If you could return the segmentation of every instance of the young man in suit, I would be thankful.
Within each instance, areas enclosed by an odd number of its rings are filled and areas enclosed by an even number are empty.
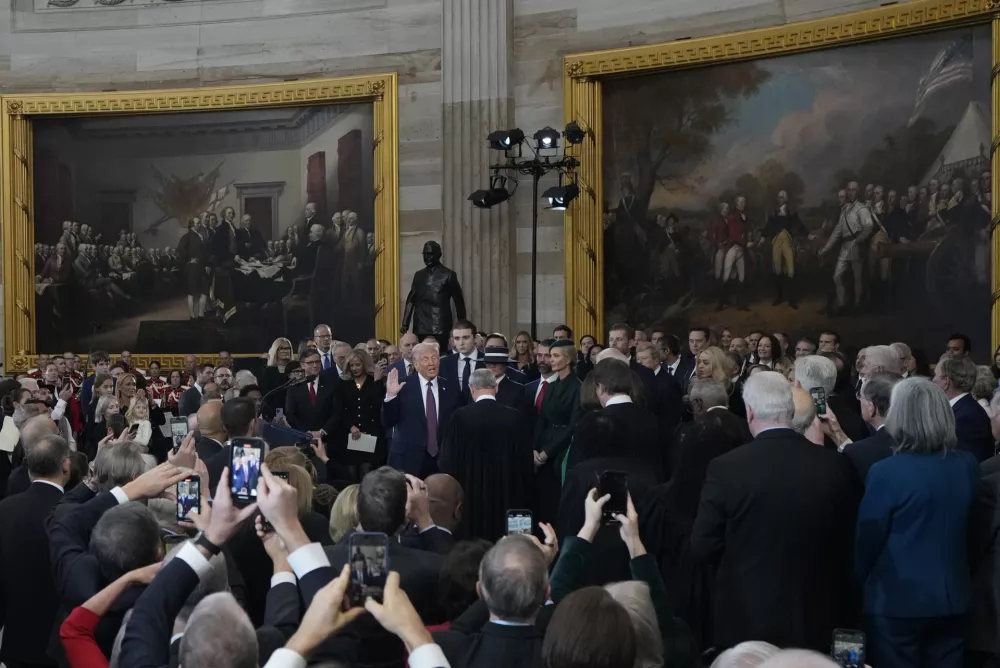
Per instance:
[[[0,502],[0,620],[4,627],[4,640],[0,650],[0,658],[8,667],[56,665],[47,655],[46,649],[60,602],[52,575],[45,521],[53,507],[61,500],[70,471],[69,446],[63,438],[48,434],[26,452],[25,462],[32,481],[27,491]]]
[[[407,378],[401,378],[397,369],[393,369],[388,375],[382,415],[383,424],[388,429],[395,429],[387,461],[392,467],[424,479],[438,470],[437,462],[441,441],[452,414],[461,404],[460,392],[454,380],[439,375],[440,361],[437,345],[422,342],[413,348],[413,357],[416,373]]]
[[[946,393],[955,416],[955,428],[958,441],[955,449],[972,453],[980,463],[994,455],[994,443],[989,416],[972,396],[970,392],[976,380],[977,370],[975,363],[966,355],[956,355],[944,354],[935,367],[934,383]]]
[[[699,353],[709,347],[710,331],[707,327],[694,327],[689,330],[688,341],[688,355],[682,356],[674,375],[683,393],[686,393],[688,385],[695,374],[696,360]]]
[[[315,439],[327,439],[329,435],[339,434],[337,422],[341,406],[341,399],[339,389],[339,378],[334,377],[331,372],[322,370],[321,354],[319,350],[312,348],[304,352],[300,363],[308,378],[308,382],[289,388],[286,395],[285,416],[292,429],[309,432]]]
[[[201,405],[201,400],[204,390],[204,386],[209,382],[213,380],[215,368],[213,364],[204,364],[198,367],[197,377],[195,382],[192,387],[182,393],[178,405],[178,412],[180,417],[186,417],[193,413],[197,413]]]
[[[718,648],[727,648],[749,639],[764,640],[780,646],[794,646],[823,651],[829,648],[831,630],[852,623],[852,555],[855,520],[860,496],[853,467],[839,453],[816,446],[790,428],[794,407],[791,384],[779,373],[767,371],[755,374],[747,380],[743,394],[750,430],[756,440],[710,461],[691,535],[691,556],[717,566],[715,600],[714,641]]]
[[[459,320],[452,329],[452,341],[456,351],[441,359],[440,367],[442,376],[458,381],[462,395],[463,405],[469,401],[469,393],[468,384],[471,373],[477,369],[484,368],[485,364],[476,345],[477,328],[473,323],[467,320]]]

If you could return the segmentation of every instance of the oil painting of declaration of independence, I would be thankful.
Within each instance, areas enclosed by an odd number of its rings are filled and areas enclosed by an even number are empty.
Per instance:
[[[960,329],[981,345],[977,355],[985,357],[990,335],[990,264],[991,176],[989,172],[991,37],[988,25],[791,55],[604,82],[604,193],[605,321],[666,326],[681,335],[689,325],[724,325],[745,332],[759,326],[800,336],[831,328],[855,344],[902,340],[930,352],[939,350],[949,331]]]
[[[374,334],[373,113],[370,103],[182,113],[43,119],[34,120],[35,271],[38,350],[72,350],[82,339],[95,349],[164,353],[228,350],[234,353],[260,353],[279,335],[303,340],[320,321],[331,325],[339,339],[361,340]]]

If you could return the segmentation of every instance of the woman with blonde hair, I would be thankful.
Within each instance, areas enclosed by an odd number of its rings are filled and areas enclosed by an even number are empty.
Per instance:
[[[695,374],[697,378],[714,380],[723,384],[729,392],[732,387],[732,379],[733,371],[730,360],[722,350],[714,345],[700,352],[696,358]]]
[[[329,532],[332,539],[335,543],[340,541],[347,533],[354,530],[358,524],[357,500],[360,485],[352,484],[339,493],[332,507],[329,524]]]
[[[132,435],[132,441],[144,449],[156,463],[161,463],[167,459],[167,452],[170,447],[170,439],[164,436],[160,430],[153,427],[151,420],[149,399],[134,395],[125,413],[125,422]]]
[[[529,380],[537,379],[537,374],[532,374],[532,367],[535,361],[532,352],[532,337],[527,331],[520,331],[516,336],[510,351],[510,359],[514,362],[514,366],[519,370],[529,375]]]
[[[359,480],[372,469],[377,468],[386,456],[386,445],[381,417],[381,411],[385,396],[384,366],[374,364],[366,350],[356,349],[349,352],[344,361],[340,389],[341,405],[340,422],[343,430],[334,442],[337,449],[330,453],[330,457],[346,464],[354,480]],[[377,438],[374,453],[350,449],[350,445],[360,439],[363,434]]]
[[[267,354],[267,363],[264,369],[259,382],[261,392],[266,395],[290,381],[288,365],[293,361],[293,347],[291,341],[283,336],[274,340]],[[285,389],[274,392],[269,399],[267,405],[262,407],[265,417],[273,420],[274,407],[284,407],[286,395]]]

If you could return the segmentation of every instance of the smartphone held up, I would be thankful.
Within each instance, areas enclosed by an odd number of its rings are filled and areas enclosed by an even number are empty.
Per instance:
[[[386,533],[355,533],[350,536],[348,550],[350,573],[350,581],[348,592],[351,606],[363,606],[366,599],[370,597],[378,602],[382,602],[385,583],[389,572],[389,539]]]

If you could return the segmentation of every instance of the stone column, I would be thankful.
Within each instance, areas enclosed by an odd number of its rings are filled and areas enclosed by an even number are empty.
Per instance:
[[[468,200],[470,193],[489,186],[490,166],[503,156],[487,147],[486,137],[492,130],[512,128],[514,117],[512,64],[513,0],[443,0],[442,69],[443,93],[443,239],[444,263],[458,273],[464,292],[469,316],[482,330],[509,332],[515,323],[516,285],[512,269],[515,246],[510,202],[487,210],[476,209]]]

